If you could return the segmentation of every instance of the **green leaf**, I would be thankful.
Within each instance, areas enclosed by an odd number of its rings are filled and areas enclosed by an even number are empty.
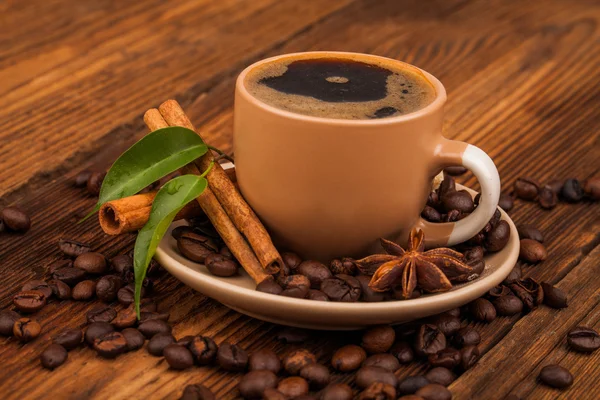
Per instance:
[[[139,307],[141,295],[141,289],[143,281],[146,275],[147,269],[159,243],[178,212],[188,203],[192,201],[202,193],[207,186],[207,181],[204,176],[190,175],[186,175],[174,178],[161,188],[154,199],[149,219],[145,226],[139,232],[135,243],[134,252],[135,296],[136,311],[139,318]]]
[[[208,148],[199,135],[187,128],[175,126],[156,130],[147,135],[136,143],[119,157],[112,166],[105,177],[101,188],[97,205],[87,218],[99,209],[102,204],[109,201],[133,195],[157,180],[180,168],[206,153]]]

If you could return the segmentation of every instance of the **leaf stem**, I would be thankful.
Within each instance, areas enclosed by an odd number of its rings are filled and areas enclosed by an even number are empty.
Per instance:
[[[219,153],[219,158],[224,158],[231,162],[234,162],[234,159],[221,150],[215,147],[208,145],[207,146],[210,150],[215,151],[218,155]]]
[[[201,178],[205,178],[210,171],[213,167],[215,163],[214,159],[213,161],[211,161],[209,165],[205,171],[200,175]]]

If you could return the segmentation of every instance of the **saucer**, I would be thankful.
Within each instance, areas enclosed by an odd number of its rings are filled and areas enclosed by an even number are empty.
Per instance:
[[[317,301],[272,295],[256,291],[254,281],[241,269],[241,275],[225,278],[211,275],[204,265],[188,260],[178,253],[176,241],[171,235],[172,229],[186,223],[181,221],[172,224],[159,245],[155,257],[160,264],[175,277],[192,288],[238,312],[265,321],[289,326],[321,330],[345,330],[360,329],[370,325],[403,323],[443,312],[463,305],[481,296],[506,278],[515,265],[519,252],[519,240],[515,225],[505,212],[501,210],[502,219],[507,221],[510,226],[511,235],[508,243],[502,251],[485,256],[485,269],[481,276],[472,281],[454,285],[450,291],[441,293],[427,294],[415,299],[369,303],[362,302],[350,303]],[[470,193],[475,194],[473,190],[467,189]],[[460,189],[465,188],[457,184]]]

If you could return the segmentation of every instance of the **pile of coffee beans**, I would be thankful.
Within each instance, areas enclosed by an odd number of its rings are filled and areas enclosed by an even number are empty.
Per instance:
[[[567,179],[564,181],[558,180],[554,180],[542,185],[537,180],[527,177],[520,177],[515,182],[513,188],[513,197],[528,201],[536,201],[543,209],[552,209],[558,204],[559,200],[569,203],[577,203],[586,199],[592,201],[596,201],[600,200],[600,178],[594,177],[582,182],[574,178]]]
[[[7,207],[0,211],[0,234],[3,232],[26,233],[30,228],[31,226],[31,220],[28,214],[27,214],[22,210],[19,207],[13,206]]]

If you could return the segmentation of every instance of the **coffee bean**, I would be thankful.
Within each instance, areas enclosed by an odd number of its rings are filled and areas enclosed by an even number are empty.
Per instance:
[[[523,308],[523,302],[517,297],[513,295],[504,295],[497,298],[493,300],[493,304],[495,308],[498,315],[505,316],[511,316],[522,312]]]
[[[447,194],[451,192],[454,192],[456,189],[455,181],[451,176],[445,175],[443,180],[440,185],[438,189],[437,188],[438,195],[440,198]]]
[[[90,174],[90,175],[87,181],[86,186],[88,193],[94,196],[98,196],[102,187],[102,183],[107,173],[101,172],[94,172]]]
[[[303,343],[310,339],[311,335],[311,331],[305,330],[306,329],[287,327],[278,332],[276,336],[276,339],[285,343],[292,344],[299,343]]]
[[[97,306],[90,310],[86,314],[86,318],[88,323],[99,322],[110,322],[115,319],[117,313],[112,307],[106,306]]]
[[[457,317],[446,314],[440,314],[432,320],[432,324],[437,326],[443,334],[447,337],[449,337],[456,333],[461,327],[461,320]]]
[[[285,252],[281,254],[282,259],[286,265],[290,270],[294,270],[299,266],[302,261],[302,259],[297,254],[289,252]]]
[[[590,178],[585,181],[583,188],[586,195],[593,200],[600,200],[600,177],[593,177],[595,178]]]
[[[450,192],[445,195],[441,198],[442,205],[445,211],[449,212],[453,210],[457,210],[463,213],[471,213],[474,209],[474,204],[473,199],[470,193],[461,189],[460,191],[456,191]]]
[[[33,280],[28,282],[22,287],[21,291],[37,290],[43,293],[46,298],[46,299],[50,298],[53,294],[52,288],[44,281],[40,280]]]
[[[299,375],[307,381],[312,389],[319,389],[329,384],[330,380],[330,374],[328,368],[321,364],[313,363],[305,366],[299,371]]]
[[[37,321],[26,318],[20,318],[14,323],[13,330],[13,335],[20,341],[25,343],[33,340],[38,337],[41,331],[41,326]]]
[[[505,247],[508,242],[510,238],[510,227],[506,221],[502,220],[494,227],[490,231],[485,239],[485,247],[488,251],[493,252],[497,252],[501,250]]]
[[[188,347],[194,356],[197,364],[202,365],[207,365],[213,362],[216,358],[218,349],[216,344],[210,337],[202,336],[196,336],[192,341]]]
[[[469,369],[478,361],[480,353],[479,348],[475,345],[470,345],[462,348],[460,352],[461,356],[461,366],[464,371]]]
[[[354,302],[358,301],[361,295],[361,287],[359,281],[355,278],[349,275],[339,274],[332,278],[323,280],[319,289],[322,291],[333,301],[350,302]]]
[[[63,300],[71,298],[71,288],[65,283],[59,280],[54,279],[47,282],[54,296],[61,300]]]
[[[91,251],[91,247],[84,243],[69,239],[59,239],[59,249],[67,256],[75,258],[80,255]]]
[[[433,367],[444,367],[450,369],[455,367],[460,364],[461,360],[461,353],[457,350],[453,348],[448,347],[435,354],[430,355],[428,358],[429,364]]]
[[[217,352],[217,361],[220,367],[227,371],[237,372],[242,371],[246,369],[249,357],[247,352],[236,344],[225,343],[221,344]]]
[[[474,329],[470,327],[464,327],[459,330],[455,335],[453,341],[456,346],[461,347],[480,344],[481,339],[479,333]]]
[[[179,400],[216,400],[216,398],[212,392],[208,388],[201,384],[193,384],[185,387],[183,394]]]
[[[469,276],[469,280],[472,277],[476,277],[482,274],[485,269],[485,261],[483,260],[470,260],[465,263],[471,267],[471,271]]]
[[[135,326],[137,322],[137,318],[135,310],[133,306],[129,306],[128,308],[120,310],[112,321],[112,323],[117,329],[121,329]]]
[[[466,214],[463,215],[459,210],[451,210],[444,216],[442,222],[455,222],[463,218],[460,218],[466,216]],[[478,244],[481,241],[477,241]]]
[[[466,167],[460,166],[452,166],[444,168],[444,174],[446,174],[454,176],[459,176],[464,174],[468,171]]]
[[[423,387],[431,383],[425,377],[421,375],[411,376],[407,377],[402,381],[398,384],[398,393],[402,395],[413,394]]]
[[[415,347],[416,353],[422,356],[428,356],[432,354],[435,354],[446,347],[446,339],[444,335],[437,326],[429,324],[422,324],[416,338]]]
[[[28,231],[30,229],[31,223],[30,217],[23,211],[16,207],[5,207],[0,214],[0,219],[3,223],[7,229],[17,232],[23,233]]]
[[[60,345],[68,351],[72,350],[78,347],[82,343],[83,337],[83,332],[79,329],[66,329],[59,333],[52,339],[53,343]]]
[[[142,299],[140,305],[140,310],[143,312],[156,312],[157,310],[157,304],[154,300],[150,299]],[[142,292],[143,294],[143,289]]]
[[[514,283],[518,281],[522,278],[522,270],[520,266],[519,265],[515,265],[515,266],[508,275],[502,283],[506,285]]]
[[[567,297],[565,293],[561,289],[557,288],[552,285],[542,281],[541,286],[544,293],[544,303],[549,306],[556,309],[566,308],[568,306]]]
[[[381,354],[375,354],[369,357],[363,362],[362,366],[373,366],[383,368],[391,372],[394,372],[400,368],[400,363],[396,357],[390,354],[383,353]]]
[[[66,361],[68,356],[67,351],[64,347],[58,344],[51,344],[41,353],[40,359],[42,366],[47,369],[53,370],[61,365]]]
[[[543,299],[543,291],[540,285],[536,281],[531,278],[527,278],[509,285],[514,294],[523,302],[526,309],[531,310],[535,308],[542,303]]]
[[[439,212],[434,208],[430,206],[426,205],[423,209],[421,213],[421,217],[430,222],[432,222],[437,223],[442,221],[442,214]]]
[[[130,285],[123,287],[117,291],[117,299],[119,303],[124,305],[127,306],[133,303],[134,301],[134,290]],[[145,292],[143,288],[142,289],[142,298],[144,293]]]
[[[272,371],[264,370],[255,370],[248,373],[242,377],[238,385],[238,389],[241,395],[246,399],[258,399],[262,398],[263,392],[269,388],[276,388],[278,379],[276,375]]]
[[[520,242],[520,246],[519,259],[531,263],[537,263],[546,259],[547,257],[547,253],[546,249],[543,244],[531,239],[522,239]]]
[[[61,260],[56,260],[48,264],[46,268],[48,272],[52,274],[56,271],[60,269],[73,266],[73,260],[69,259],[59,259]]]
[[[427,385],[426,385],[421,388],[415,392],[416,395],[421,397],[425,400],[452,400],[452,393],[445,387],[438,384],[432,383]]]
[[[105,322],[94,322],[89,325],[86,330],[85,335],[85,341],[89,346],[93,346],[95,339],[107,333],[114,331],[114,327],[110,324]]]
[[[43,292],[36,290],[29,290],[20,292],[13,297],[13,305],[20,311],[26,313],[32,313],[37,311],[43,308],[46,304],[46,297]]]
[[[573,377],[571,373],[566,369],[558,365],[547,365],[541,369],[538,377],[541,382],[551,387],[556,388],[562,389],[571,386],[573,382]]]
[[[600,334],[594,330],[586,327],[578,326],[570,331],[567,335],[567,341],[570,347],[575,350],[581,352],[592,352],[600,348]]]
[[[289,374],[293,375],[297,375],[301,369],[305,366],[316,362],[316,357],[313,353],[308,350],[304,349],[299,349],[293,351],[289,353],[283,358],[282,363],[283,367]]]
[[[281,293],[282,296],[298,298],[305,298],[310,288],[310,282],[308,278],[302,275],[292,275],[283,277],[279,280],[279,284],[282,286],[283,290]]]
[[[384,301],[386,298],[386,293],[382,292],[377,292],[370,288],[369,283],[372,277],[365,275],[358,275],[354,278],[359,282],[361,289],[361,300],[365,302],[375,302]]]
[[[362,392],[358,395],[358,400],[396,400],[396,389],[391,385],[379,382],[374,382]]]
[[[170,334],[172,329],[170,325],[166,322],[162,320],[155,319],[151,319],[143,322],[139,324],[138,329],[146,338],[150,339],[155,335],[161,333],[165,334],[166,333]]]
[[[498,285],[488,291],[487,296],[491,301],[492,301],[499,297],[510,295],[512,295],[512,292],[507,286],[503,285]]]
[[[91,171],[85,170],[80,172],[74,177],[73,183],[75,187],[82,187],[86,186],[89,179],[91,175]]]
[[[13,336],[13,328],[16,321],[22,317],[14,311],[10,310],[0,311],[0,335],[7,336]]]
[[[275,352],[270,349],[264,348],[250,354],[249,359],[248,366],[250,371],[261,370],[266,370],[270,371],[274,373],[278,373],[281,368],[281,362],[279,358]]]
[[[361,347],[354,345],[347,345],[340,348],[333,354],[331,362],[333,368],[341,372],[347,372],[352,371],[358,369],[361,365],[366,359],[366,354],[365,350]]]
[[[486,322],[490,322],[495,319],[497,314],[495,309],[492,303],[486,299],[480,298],[472,302],[469,306],[470,311],[473,318],[478,321]]]
[[[80,282],[75,285],[72,291],[72,296],[73,300],[89,300],[93,298],[95,294],[95,290],[96,286],[95,282],[90,280],[85,280]]]
[[[538,182],[530,178],[523,177],[517,179],[514,184],[514,191],[517,197],[526,200],[535,200],[538,194],[539,186]]]
[[[133,328],[126,328],[121,332],[126,340],[126,347],[127,351],[134,351],[139,349],[144,346],[145,337],[137,329]]]
[[[558,202],[558,198],[556,193],[548,186],[543,186],[545,187],[540,188],[538,195],[538,201],[541,207],[547,209],[551,209],[556,206]]]
[[[538,242],[543,242],[544,240],[543,234],[535,227],[529,224],[522,224],[517,226],[517,230],[519,234],[519,239],[530,239],[534,240]]]
[[[125,353],[127,350],[127,343],[125,338],[122,333],[116,332],[109,332],[97,337],[94,341],[93,348],[96,350],[97,354],[104,358],[111,359],[116,357],[121,354]]]
[[[351,388],[347,384],[341,383],[332,383],[326,387],[320,392],[319,396],[319,400],[352,400],[353,396],[353,392]]]
[[[99,279],[96,285],[95,291],[97,296],[100,300],[108,303],[114,301],[117,297],[118,291],[121,289],[122,283],[121,279],[117,276],[113,275],[106,275]]]
[[[102,254],[95,252],[87,252],[78,256],[74,261],[74,267],[81,269],[85,271],[90,274],[104,274],[107,270],[107,263],[105,258]]]
[[[84,279],[86,275],[85,271],[72,267],[65,267],[67,268],[62,268],[58,270],[53,273],[53,279],[61,281],[70,286],[72,286],[76,284]]]
[[[450,370],[446,368],[442,367],[435,367],[428,371],[425,376],[430,383],[434,383],[439,384],[446,387],[450,385],[456,379],[456,375]]]
[[[168,322],[168,321],[170,317],[170,313],[166,312],[156,313],[158,312],[141,311],[140,314],[140,323],[142,323],[146,321],[154,319],[163,321]]]
[[[170,367],[176,370],[183,370],[192,367],[194,363],[194,360],[192,354],[186,347],[173,343],[166,346],[163,350],[163,355]]]
[[[390,350],[390,354],[394,356],[398,359],[401,364],[407,364],[411,363],[414,359],[414,353],[412,347],[406,342],[401,341],[395,343]]]
[[[364,333],[362,337],[361,347],[362,347],[369,353],[374,354],[387,352],[395,342],[395,331],[391,326],[387,325],[372,327]]]
[[[194,232],[194,228],[191,226],[186,225],[182,225],[177,227],[176,227],[171,231],[171,235],[175,240],[179,240],[179,239],[184,233],[193,232]]]
[[[469,248],[463,252],[463,256],[467,261],[474,260],[482,260],[484,259],[485,251],[483,247],[481,246],[475,246]]]
[[[577,179],[569,179],[564,182],[563,187],[561,191],[561,197],[568,202],[572,203],[576,203],[582,200],[584,193],[583,189],[580,183]]]
[[[229,277],[237,274],[238,269],[239,265],[235,260],[231,258],[218,253],[211,253],[205,257],[205,265],[210,273],[213,275],[221,277]]]
[[[336,275],[340,274],[351,275],[355,275],[357,271],[355,260],[351,258],[344,258],[340,259],[335,259],[331,261],[329,268],[332,274]]]
[[[265,400],[288,400],[288,397],[274,388],[266,388],[262,395],[262,399]]]
[[[510,211],[514,206],[514,200],[512,196],[505,194],[501,194],[499,199],[498,206],[504,210],[505,211]]]
[[[320,291],[321,290],[310,289],[307,294],[306,299],[317,301],[329,301],[329,299],[326,294]]]
[[[332,277],[330,270],[323,264],[317,261],[313,260],[309,260],[301,262],[296,269],[296,273],[307,277],[310,282],[311,288],[315,289],[319,289],[323,281]]]
[[[205,258],[210,254],[218,252],[219,249],[213,240],[209,237],[192,232],[187,232],[182,234],[177,241],[177,245],[180,253],[186,258],[192,261],[203,263],[205,262]]]
[[[269,278],[265,279],[256,286],[256,290],[262,292],[271,294],[275,295],[279,295],[283,292],[283,288],[277,283],[276,283],[272,277],[267,277]]]
[[[293,376],[283,379],[277,386],[277,390],[286,396],[290,398],[296,398],[308,394],[309,390],[309,386],[307,381],[303,377]]]
[[[170,332],[159,332],[152,336],[148,342],[147,349],[148,353],[154,356],[162,356],[165,348],[169,345],[175,343],[175,339]],[[149,337],[142,332],[141,332],[147,338]]]
[[[130,268],[133,268],[133,260],[129,255],[125,254],[120,254],[122,255],[118,255],[111,259],[111,265],[114,270],[116,274],[121,274],[126,270]]]
[[[179,339],[177,339],[176,344],[186,347],[189,347],[190,345],[193,341],[195,337],[196,336],[191,335],[187,335]]]

